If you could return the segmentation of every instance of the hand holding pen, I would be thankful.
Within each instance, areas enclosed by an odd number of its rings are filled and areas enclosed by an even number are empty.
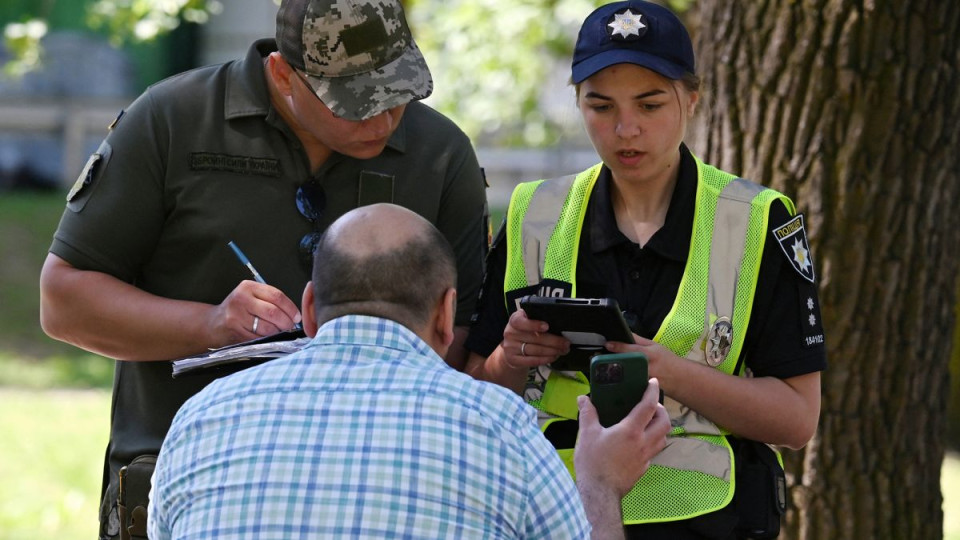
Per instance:
[[[301,316],[295,304],[278,289],[268,285],[247,257],[234,242],[230,241],[228,245],[241,263],[247,268],[256,282],[267,287],[250,287],[250,296],[255,301],[246,306],[247,315],[252,317],[252,324],[244,329],[256,336],[264,336],[290,329],[301,329]],[[235,295],[244,296],[243,291],[249,289],[242,282],[231,294],[228,300]]]
[[[262,284],[266,284],[266,282],[252,264],[243,252],[239,248],[234,241],[229,241],[228,245],[233,251],[242,264],[248,268],[252,275],[255,281]]]

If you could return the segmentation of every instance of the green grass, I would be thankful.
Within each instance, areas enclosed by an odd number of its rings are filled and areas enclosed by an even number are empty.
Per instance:
[[[15,354],[0,350],[0,387],[15,387],[29,389],[48,389],[52,388],[67,389],[98,388],[109,389],[112,385],[114,366],[114,361],[94,354],[79,352],[68,355],[49,356],[41,359],[23,358]]]
[[[0,540],[24,540],[36,538],[96,538],[98,522],[97,517],[104,450],[107,442],[110,395],[107,390],[32,390],[0,388],[0,422],[5,434],[0,439],[0,517]]]
[[[65,191],[54,193],[0,192],[0,426],[4,427],[0,441],[0,540],[36,538],[95,538],[103,457],[108,431],[110,394],[108,389],[112,380],[113,362],[48,338],[39,326],[39,274],[54,232],[65,205]],[[99,388],[95,390],[70,390],[66,388]]]

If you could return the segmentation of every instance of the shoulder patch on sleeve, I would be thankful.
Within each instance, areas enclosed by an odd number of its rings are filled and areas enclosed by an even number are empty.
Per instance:
[[[93,182],[97,166],[103,157],[99,152],[90,155],[86,163],[75,182],[68,193],[67,198],[67,202],[71,202],[88,186]]]
[[[108,127],[108,130],[113,130],[118,124],[125,113],[125,110],[121,109],[118,114]]]
[[[810,253],[809,244],[805,232],[802,213],[785,224],[771,231],[791,265],[802,277],[811,283],[815,283],[815,274],[813,262]]]
[[[67,208],[74,212],[80,212],[92,196],[99,179],[103,174],[112,155],[112,148],[105,139],[96,152],[91,155],[67,195]]]

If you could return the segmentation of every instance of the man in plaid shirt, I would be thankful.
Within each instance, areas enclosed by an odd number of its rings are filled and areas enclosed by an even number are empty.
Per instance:
[[[581,399],[581,439],[575,455],[579,479],[576,486],[555,451],[538,429],[534,411],[512,392],[450,369],[441,358],[453,339],[456,273],[452,251],[442,235],[427,220],[399,206],[385,204],[356,208],[329,227],[317,248],[312,279],[303,296],[304,329],[314,338],[303,350],[218,380],[185,403],[174,420],[157,460],[149,509],[149,538],[205,539],[346,537],[353,538],[557,538],[616,537],[622,534],[619,513],[609,513],[645,470],[651,457],[664,447],[669,421],[657,401],[658,385],[652,380],[643,402],[621,423],[604,430],[589,399]]]

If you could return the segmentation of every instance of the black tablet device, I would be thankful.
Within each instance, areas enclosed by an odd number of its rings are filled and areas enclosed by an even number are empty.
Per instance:
[[[550,366],[556,369],[589,372],[590,360],[594,355],[608,352],[603,346],[606,341],[634,342],[632,333],[615,299],[609,298],[567,298],[534,296],[520,298],[520,306],[531,320],[547,321],[550,333],[566,337],[571,343],[571,351],[558,359]]]

